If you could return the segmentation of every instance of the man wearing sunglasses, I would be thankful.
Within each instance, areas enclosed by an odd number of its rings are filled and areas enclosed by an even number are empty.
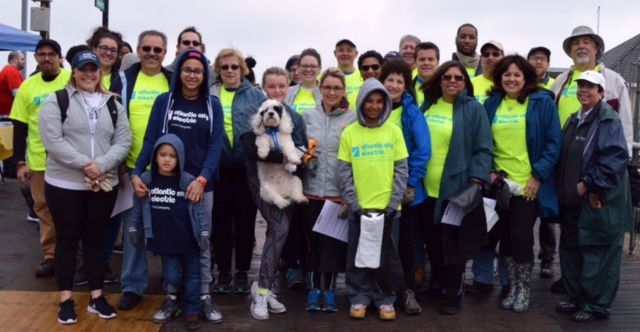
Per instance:
[[[504,56],[504,49],[501,43],[495,40],[490,40],[483,45],[480,50],[480,62],[482,70],[482,74],[475,77],[471,80],[474,90],[475,97],[482,105],[488,97],[488,92],[493,86],[493,70],[495,66]]]
[[[179,35],[177,41],[176,47],[175,58],[171,64],[165,67],[167,70],[172,73],[175,71],[176,66],[181,54],[190,49],[194,49],[204,53],[206,49],[205,45],[202,41],[202,36],[200,32],[193,26],[189,26],[182,30]]]
[[[44,193],[44,177],[46,153],[39,134],[38,123],[40,108],[47,98],[56,91],[64,88],[71,76],[71,72],[60,67],[60,62],[62,58],[61,47],[56,41],[49,39],[42,39],[37,44],[34,56],[40,71],[23,82],[16,94],[9,118],[13,120],[14,128],[13,138],[14,146],[14,157],[16,161],[17,178],[24,184],[30,183],[32,196],[34,201],[34,209],[40,221],[40,242],[44,257],[35,273],[37,277],[50,277],[54,275],[54,256],[56,244],[56,234],[52,217],[47,204]]]
[[[112,83],[111,91],[120,94],[123,106],[128,115],[132,134],[132,145],[125,163],[129,171],[135,168],[137,158],[141,150],[151,109],[156,98],[160,94],[169,90],[171,75],[162,65],[167,49],[167,39],[164,33],[154,30],[142,31],[138,38],[137,55],[141,59],[119,75]],[[122,310],[132,309],[139,303],[147,286],[146,251],[144,247],[144,234],[138,234],[138,243],[143,245],[134,246],[128,238],[128,232],[125,230],[124,248],[121,279],[121,286],[123,294],[118,303],[118,308]],[[130,210],[126,210],[123,214],[126,221]]]

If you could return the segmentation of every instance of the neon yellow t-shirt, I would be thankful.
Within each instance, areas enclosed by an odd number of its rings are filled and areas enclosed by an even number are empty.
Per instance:
[[[413,68],[411,75],[412,79],[414,79],[418,76],[419,72],[417,67]]]
[[[373,128],[365,128],[358,122],[353,123],[346,127],[341,135],[338,155],[338,159],[351,164],[355,188],[358,201],[362,209],[386,209],[393,192],[394,162],[408,157],[402,133],[398,126],[387,121],[379,127]]]
[[[316,101],[312,91],[301,86],[300,87],[294,99],[293,105],[291,105],[292,109],[298,113],[302,114],[308,110],[316,108]]]
[[[580,110],[581,106],[577,98],[577,80],[583,72],[576,69],[573,70],[573,75],[570,79],[570,82],[564,86],[563,90],[559,92],[561,94],[558,105],[558,109],[560,121],[561,128],[564,128],[566,122],[571,115],[576,112]],[[593,70],[600,72],[600,67],[599,65]]]
[[[129,104],[129,118],[132,137],[132,144],[126,162],[127,168],[135,168],[135,164],[143,144],[150,113],[154,102],[157,96],[169,90],[169,83],[164,74],[160,73],[150,76],[140,71],[137,76],[136,82],[132,92]]]
[[[449,147],[453,129],[453,104],[445,102],[441,97],[437,102],[432,105],[424,114],[429,128],[431,144],[431,157],[428,162],[426,175],[423,181],[429,197],[435,198],[439,197],[442,176],[447,156],[449,151]]]
[[[232,107],[236,92],[237,91],[228,91],[223,87],[221,87],[220,92],[220,100],[223,110],[223,120],[225,131],[229,140],[231,146],[233,147],[234,142],[233,127]]]
[[[349,109],[354,110],[356,109],[356,102],[360,87],[362,86],[363,82],[362,76],[358,70],[350,74],[345,74],[345,78],[346,88],[345,95],[349,103]]]
[[[555,82],[555,79],[550,77],[546,84],[542,83],[540,83],[540,86],[548,90],[551,90]]]
[[[401,120],[403,109],[402,105],[392,110],[386,122],[390,122],[396,124],[402,131],[402,124]]]
[[[484,102],[488,97],[488,93],[494,85],[492,80],[488,79],[483,75],[479,75],[471,79],[474,91],[474,95],[476,99],[480,104],[484,104]]]
[[[27,139],[26,162],[30,170],[37,171],[45,171],[46,154],[45,148],[41,140],[38,126],[39,118],[39,113],[42,105],[50,95],[66,86],[71,76],[71,71],[62,68],[57,77],[52,82],[47,82],[42,79],[42,73],[38,73],[24,81],[20,87],[15,97],[10,114],[10,118],[27,124],[28,128]]]
[[[419,108],[424,102],[424,92],[421,90],[420,89],[422,85],[423,84],[418,81],[420,80],[416,80],[414,88],[415,89],[416,99],[416,104]]]
[[[469,77],[472,78],[476,77],[476,67],[465,67],[465,69]],[[482,76],[481,74],[480,76]]]
[[[105,89],[106,90],[108,91],[110,89],[111,85],[111,74],[107,74],[109,75],[104,75],[102,78],[102,84]]]
[[[522,105],[515,100],[505,97],[501,103],[497,110],[491,127],[494,141],[494,162],[496,169],[501,170],[506,172],[510,180],[521,185],[523,190],[531,176],[532,170],[528,154],[526,138],[526,114],[528,103],[528,97]]]

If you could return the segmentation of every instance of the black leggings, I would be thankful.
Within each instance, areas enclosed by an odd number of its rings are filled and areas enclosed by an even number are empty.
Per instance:
[[[105,192],[94,192],[86,190],[71,190],[55,187],[45,182],[45,196],[54,221],[57,238],[54,263],[59,290],[72,290],[73,280],[76,264],[76,254],[79,241],[83,241],[84,266],[87,273],[90,290],[103,289],[103,279],[105,260],[103,253],[103,239],[117,195],[117,191]]]
[[[235,248],[235,267],[237,271],[249,271],[255,237],[255,223],[257,208],[249,191],[245,168],[221,168],[220,173],[220,180],[215,183],[214,194],[214,202],[212,230],[213,242],[216,263],[220,272],[231,272],[232,249]]]
[[[511,198],[509,210],[507,211],[498,210],[499,216],[503,223],[502,237],[500,243],[500,255],[504,257],[512,256],[517,263],[528,263],[534,261],[534,252],[533,254],[534,238],[533,228],[538,215],[538,200],[527,201],[523,196],[516,196]]]

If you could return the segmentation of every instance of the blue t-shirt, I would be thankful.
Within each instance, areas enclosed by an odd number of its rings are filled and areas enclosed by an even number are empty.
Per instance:
[[[176,134],[182,141],[185,147],[186,157],[184,168],[185,171],[197,177],[200,173],[208,151],[211,126],[209,116],[205,99],[201,98],[192,101],[184,99],[182,96],[176,96],[174,103],[169,111],[167,128],[169,133]],[[204,191],[209,191],[213,189],[213,181],[209,181]]]
[[[148,238],[147,245],[148,250],[160,254],[177,254],[198,252],[198,245],[194,236],[188,210],[188,202],[185,196],[185,192],[179,187],[179,176],[164,176],[156,173],[150,187],[150,200],[153,234],[153,238]]]

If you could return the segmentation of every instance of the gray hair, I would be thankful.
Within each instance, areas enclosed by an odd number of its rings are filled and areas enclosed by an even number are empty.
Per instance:
[[[21,54],[22,54],[21,51],[11,51],[8,56],[8,62],[10,62],[14,60],[16,58]]]
[[[163,39],[163,46],[166,52],[167,46],[167,36],[163,33],[159,31],[155,30],[146,30],[142,32],[141,32],[139,36],[138,37],[138,43],[137,47],[141,47],[142,41],[146,36],[157,36]]]
[[[409,34],[408,34],[401,37],[399,44],[399,50],[402,46],[402,44],[408,41],[412,41],[415,42],[416,45],[422,42],[421,41],[417,36]]]

